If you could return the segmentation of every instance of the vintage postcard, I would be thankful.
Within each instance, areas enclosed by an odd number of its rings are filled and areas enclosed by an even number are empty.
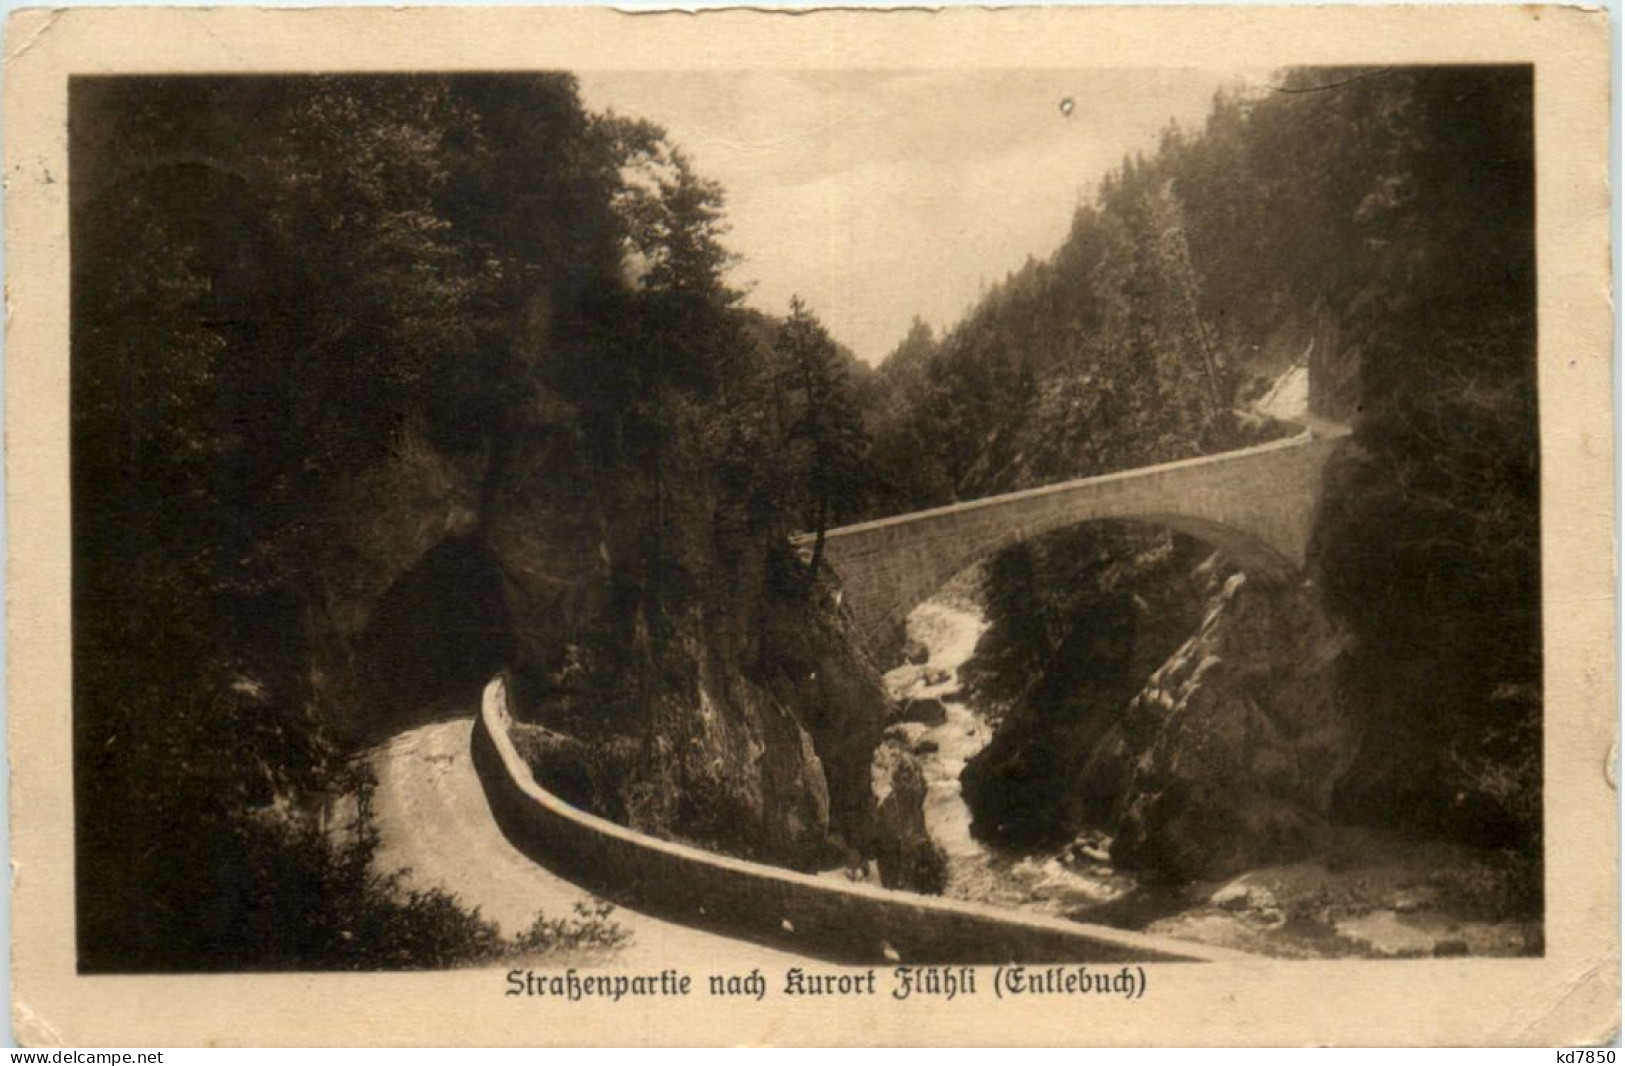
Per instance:
[[[619,12],[601,9],[45,10],[14,14],[6,34],[7,487],[14,1025],[25,1045],[359,1044],[1571,1044],[1609,1040],[1620,1017],[1606,18],[1599,11],[1533,6]]]

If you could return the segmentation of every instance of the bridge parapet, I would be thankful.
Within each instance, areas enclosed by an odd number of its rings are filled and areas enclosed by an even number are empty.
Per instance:
[[[827,530],[823,558],[840,578],[847,602],[871,647],[880,648],[894,638],[910,611],[956,574],[1007,546],[1088,521],[1119,520],[1162,525],[1204,540],[1254,577],[1277,580],[1297,573],[1303,565],[1319,499],[1322,469],[1349,431],[1320,426],[1299,436],[1242,450],[1083,479]]]

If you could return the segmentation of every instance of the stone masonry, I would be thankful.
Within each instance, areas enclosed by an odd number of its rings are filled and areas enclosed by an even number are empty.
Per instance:
[[[1083,479],[832,529],[826,533],[825,560],[841,581],[844,599],[871,647],[883,647],[911,610],[956,574],[1007,546],[1087,521],[1124,520],[1164,525],[1207,542],[1258,581],[1292,576],[1302,565],[1319,498],[1322,468],[1348,431],[1318,428],[1298,436],[1242,450]],[[808,545],[810,535],[796,540]]]

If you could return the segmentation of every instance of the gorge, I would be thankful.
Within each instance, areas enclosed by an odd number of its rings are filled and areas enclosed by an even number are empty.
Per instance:
[[[876,367],[854,357],[804,301],[752,307],[727,244],[726,198],[663,129],[587,107],[571,74],[89,79],[74,87],[72,428],[76,933],[85,972],[454,966],[612,936],[556,915],[516,942],[512,879],[496,878],[503,928],[441,880],[413,881],[400,867],[421,841],[380,834],[374,799],[418,795],[398,775],[464,766],[446,746],[496,675],[511,699],[510,743],[537,785],[588,816],[671,849],[813,876],[1286,955],[1539,952],[1542,933],[1542,696],[1530,78],[1527,68],[1388,68],[1328,90],[1324,70],[1282,71],[1280,93],[1219,92],[1201,131],[1167,127],[1155,153],[1128,156],[1082,200],[1058,246],[990,285],[946,331],[919,322]],[[466,787],[445,817],[466,825]],[[924,272],[930,249],[899,249]]]

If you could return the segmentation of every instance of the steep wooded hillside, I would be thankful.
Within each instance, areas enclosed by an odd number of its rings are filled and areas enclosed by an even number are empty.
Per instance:
[[[76,82],[73,104],[73,413],[76,864],[81,962],[90,969],[435,965],[481,953],[489,931],[440,895],[403,897],[369,862],[370,837],[335,845],[317,812],[336,794],[366,788],[349,767],[355,746],[470,702],[493,670],[512,668],[523,715],[577,741],[576,776],[610,766],[614,785],[586,799],[636,827],[804,867],[878,849],[867,765],[887,707],[877,676],[786,539],[813,516],[841,517],[831,430],[850,409],[842,354],[804,307],[791,315],[801,334],[741,309],[725,278],[722,197],[653,126],[583,110],[569,75],[505,76],[89,79]]]
[[[1305,591],[1330,617],[1322,666],[1330,683],[1292,691],[1334,692],[1342,742],[1322,761],[1337,785],[1303,804],[1303,818],[1353,818],[1538,853],[1540,657],[1531,77],[1523,67],[1286,70],[1272,90],[1219,93],[1202,131],[1167,130],[1156,154],[1128,159],[1102,183],[1059,250],[1016,271],[940,339],[919,325],[878,372],[870,418],[889,509],[922,506],[1233,447],[1283,430],[1242,412],[1270,378],[1297,363],[1310,367],[1314,415],[1352,424],[1356,433],[1329,471]],[[967,777],[968,795],[985,797],[988,832],[1047,837],[1074,831],[1102,780],[1081,778],[1145,681],[1145,662],[1174,650],[1145,607],[1169,600],[1166,533],[1081,530],[1070,544],[1021,549],[989,567],[994,620],[982,684],[1011,701],[1009,727]],[[1107,632],[1161,636],[1102,660]],[[1302,606],[1252,604],[1251,618],[1302,618]],[[1075,673],[1079,653],[1097,669],[1058,687],[1056,663]],[[1216,666],[1205,684],[1241,699]],[[1160,771],[1140,788],[1169,788],[1179,775]],[[1125,862],[1169,853],[1143,841]],[[1301,721],[1296,706],[1276,718]]]

